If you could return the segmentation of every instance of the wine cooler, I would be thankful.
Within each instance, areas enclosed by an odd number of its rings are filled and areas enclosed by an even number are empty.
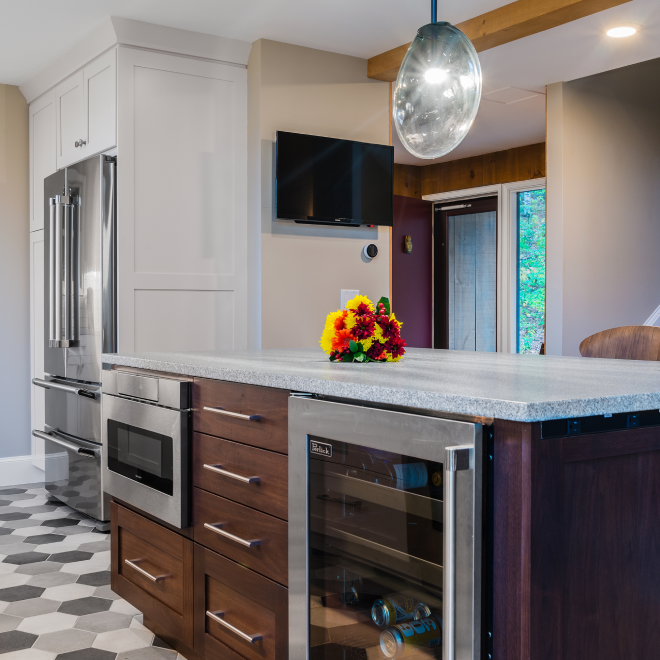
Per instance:
[[[457,660],[482,660],[482,426],[478,424],[323,400],[296,394],[289,401],[289,660],[388,660],[406,658]]]

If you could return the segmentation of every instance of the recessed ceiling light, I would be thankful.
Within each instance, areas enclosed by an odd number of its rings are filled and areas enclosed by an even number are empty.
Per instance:
[[[607,30],[607,35],[614,38],[623,38],[633,36],[638,30],[641,26],[630,24],[622,25]]]

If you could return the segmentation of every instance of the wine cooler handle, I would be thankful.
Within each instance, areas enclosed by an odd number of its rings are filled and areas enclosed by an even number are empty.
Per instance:
[[[443,616],[443,660],[455,660],[456,656],[456,530],[457,521],[456,510],[457,506],[456,497],[456,472],[473,469],[474,461],[474,448],[470,446],[454,446],[445,449],[445,479],[444,488],[445,510],[444,524],[445,544]]]

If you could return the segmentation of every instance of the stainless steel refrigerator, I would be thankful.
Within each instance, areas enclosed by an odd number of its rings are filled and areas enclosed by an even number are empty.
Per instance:
[[[44,179],[44,254],[45,344],[44,351],[45,379],[33,379],[34,384],[45,388],[45,429],[33,429],[33,434],[45,441],[45,486],[52,497],[101,522],[110,520],[107,497],[103,492],[102,471],[101,352],[116,352],[116,159],[101,155],[62,170]]]

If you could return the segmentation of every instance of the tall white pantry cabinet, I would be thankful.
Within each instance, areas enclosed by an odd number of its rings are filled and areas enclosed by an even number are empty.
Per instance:
[[[115,40],[103,53],[90,37],[80,48],[78,60],[96,47],[95,56],[71,71],[71,52],[28,85],[30,149],[30,240],[31,378],[44,378],[44,221],[46,206],[43,182],[51,173],[103,152],[117,157],[117,310],[118,348],[120,352],[241,349],[247,347],[247,65],[250,44],[120,19],[110,19],[95,41]],[[45,414],[43,389],[32,386],[32,429],[43,429]],[[44,469],[43,441],[32,438],[33,464]],[[69,65],[65,76],[56,78]]]

